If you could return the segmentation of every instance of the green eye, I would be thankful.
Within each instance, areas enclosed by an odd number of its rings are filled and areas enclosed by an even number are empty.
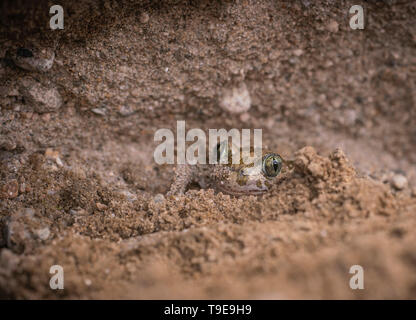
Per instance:
[[[275,177],[280,173],[282,166],[282,160],[280,156],[276,154],[268,154],[264,156],[263,160],[262,169],[264,174],[268,177]]]

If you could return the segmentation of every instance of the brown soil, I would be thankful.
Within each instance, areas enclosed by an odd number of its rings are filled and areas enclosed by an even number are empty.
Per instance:
[[[143,1],[78,0],[65,2],[65,30],[49,30],[49,1],[4,1],[0,5],[0,230],[0,298],[238,298],[261,299],[309,298],[416,298],[416,189],[416,3],[412,1],[362,1],[366,16],[366,30],[351,30],[349,24],[351,1],[307,1],[243,0],[239,1],[177,0]],[[187,128],[262,128],[264,146],[296,161],[294,169],[279,176],[271,191],[262,197],[249,196],[237,198],[210,190],[194,189],[182,196],[163,198],[173,178],[173,165],[158,166],[153,160],[154,132],[160,128],[175,128],[177,120],[186,120]],[[46,72],[26,71],[15,65],[12,58],[16,48],[32,44],[54,50],[56,56],[52,68]],[[237,86],[248,90],[252,102],[248,111],[224,110],[221,100],[226,90]],[[51,290],[49,268],[57,263],[65,269],[65,290]],[[359,264],[364,268],[365,290],[350,290],[350,266]]]

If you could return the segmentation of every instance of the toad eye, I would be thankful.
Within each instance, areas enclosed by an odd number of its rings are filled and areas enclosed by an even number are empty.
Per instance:
[[[217,144],[214,150],[212,151],[216,150],[217,156],[216,155],[217,163],[224,164],[231,163],[233,155],[235,152],[239,152],[238,151],[233,144],[230,145],[226,140]]]
[[[282,166],[282,160],[280,156],[276,154],[268,154],[264,156],[262,166],[262,170],[266,177],[275,177],[280,173]]]
[[[220,163],[220,159],[227,159],[228,151],[228,143],[225,141],[218,143],[216,147],[217,157],[217,162]]]

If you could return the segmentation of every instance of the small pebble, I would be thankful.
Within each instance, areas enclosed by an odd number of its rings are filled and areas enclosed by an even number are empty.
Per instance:
[[[51,118],[51,114],[50,113],[46,113],[41,116],[42,121],[47,122],[49,122]]]
[[[15,254],[10,250],[5,248],[3,248],[0,252],[0,264],[3,268],[3,270],[5,269],[9,269],[14,270],[17,266],[19,262],[19,256]]]
[[[250,120],[250,114],[246,112],[244,114],[243,112],[240,116],[240,120],[243,122],[246,122]]]
[[[19,190],[20,193],[25,193],[26,191],[26,184],[24,181],[20,183]]]
[[[50,235],[50,231],[48,227],[44,227],[46,228],[39,229],[35,231],[36,234],[38,238],[42,240],[46,240],[48,239]]]
[[[35,210],[32,208],[25,208],[23,213],[25,214],[23,215],[29,216],[27,217],[33,218],[35,214]]]
[[[119,192],[126,197],[129,202],[133,202],[133,201],[137,200],[137,196],[134,194],[133,194],[127,190],[123,190]]]
[[[15,198],[18,196],[19,186],[18,181],[14,179],[9,181],[1,188],[1,196],[2,198],[11,199]]]
[[[326,27],[326,29],[330,32],[331,32],[335,33],[339,31],[339,25],[337,21],[333,20],[331,20]]]
[[[53,65],[55,57],[55,54],[52,48],[26,48],[22,47],[17,49],[15,53],[12,57],[13,61],[15,65],[23,69],[28,71],[45,72],[49,70]]]
[[[343,117],[342,115],[343,120],[342,121],[345,125],[350,126],[356,125],[355,124],[357,120],[358,116],[356,111],[352,109],[348,109],[343,112]]]
[[[401,190],[405,188],[408,182],[406,177],[400,174],[397,174],[392,177],[392,183],[393,187],[397,189],[397,190]]]
[[[156,194],[153,199],[155,203],[161,203],[165,201],[165,198],[163,194]]]
[[[104,204],[97,202],[96,205],[97,209],[101,211],[103,211],[107,209],[107,206]]]
[[[129,106],[127,106],[123,105],[118,108],[118,114],[124,117],[126,117],[134,114],[135,112],[135,110]]]
[[[222,96],[220,100],[220,107],[224,110],[230,113],[242,113],[246,112],[250,109],[251,105],[251,98],[248,90],[244,82],[240,84],[241,85],[231,88],[225,89]]]
[[[5,237],[6,243],[7,248],[11,249],[13,252],[20,253],[24,250],[26,242],[31,239],[31,234],[27,231],[24,223],[17,221],[18,217],[13,215],[6,223],[4,227],[3,233]]]
[[[105,116],[106,114],[105,110],[100,108],[95,108],[91,110],[93,113],[98,115]]]
[[[27,120],[32,118],[33,114],[33,112],[22,112],[20,113],[22,118]]]
[[[308,166],[308,168],[312,176],[317,177],[323,177],[324,175],[324,169],[319,163],[311,162]]]
[[[62,100],[61,96],[56,88],[52,87],[46,87],[41,84],[35,80],[31,78],[24,78],[20,84],[20,91],[24,98],[26,102],[34,108],[36,112],[41,113],[45,113],[55,111],[62,106]]]
[[[298,57],[302,55],[303,55],[303,50],[301,49],[297,49],[293,51],[293,54]]]
[[[0,149],[2,149],[8,151],[12,151],[16,149],[17,145],[15,141],[11,137],[1,136],[0,139]]]
[[[47,159],[52,159],[54,160],[58,158],[59,156],[59,151],[53,150],[52,148],[48,148],[45,150],[45,154],[44,154]]]
[[[56,162],[59,167],[63,167],[63,163],[61,159],[58,157],[57,157],[55,161],[56,161]]]
[[[337,97],[332,100],[332,105],[333,107],[338,109],[339,108],[341,107],[343,101],[341,97]]]
[[[145,12],[142,12],[140,16],[140,23],[144,24],[148,23],[149,19],[150,19],[149,15]]]
[[[77,208],[79,209],[70,209],[69,213],[72,215],[83,216],[88,214],[87,211],[81,208]]]

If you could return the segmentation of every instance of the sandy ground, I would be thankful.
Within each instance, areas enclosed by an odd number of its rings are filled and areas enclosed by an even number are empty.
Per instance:
[[[356,1],[277,1],[273,0],[187,1],[174,0],[144,1],[77,0],[65,2],[65,30],[49,30],[49,1],[4,1],[0,3],[0,265],[0,298],[170,298],[329,299],[416,298],[416,151],[416,3],[412,1],[360,1],[365,9],[365,30],[350,30],[348,10]],[[182,196],[166,197],[174,172],[173,165],[157,165],[153,158],[155,130],[176,127],[176,120],[185,120],[188,128],[263,128],[263,146],[295,161],[294,170],[281,175],[268,193],[261,197],[245,196],[238,198],[195,187]],[[24,56],[28,50],[47,57],[54,53],[53,66],[47,70],[28,70],[16,59],[16,52]],[[364,271],[365,290],[350,290],[350,266],[361,265]],[[51,265],[60,265],[64,268],[65,290],[50,290]],[[233,107],[223,102],[232,92],[244,97],[244,103]]]

